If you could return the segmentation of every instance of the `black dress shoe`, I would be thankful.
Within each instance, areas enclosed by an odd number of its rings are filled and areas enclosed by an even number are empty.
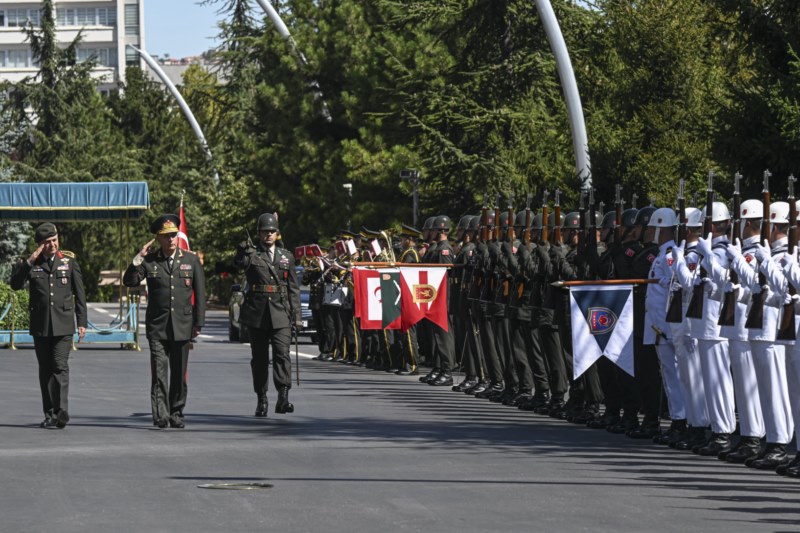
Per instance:
[[[478,382],[477,376],[467,376],[462,382],[458,384],[453,386],[452,389],[455,392],[463,392],[470,388],[474,387]]]
[[[434,380],[429,382],[429,385],[434,386],[453,386],[453,380],[451,375],[446,373],[442,373]]]
[[[479,381],[476,385],[464,391],[465,394],[474,396],[485,391],[489,387],[489,383],[485,381]]]
[[[593,404],[588,404],[581,409],[579,413],[570,418],[570,422],[575,424],[586,425],[600,418],[600,408],[599,404]]]
[[[748,458],[756,456],[761,452],[761,443],[759,437],[740,437],[739,441],[735,447],[729,451],[725,452],[720,452],[718,455],[718,459],[736,464],[743,464]]]
[[[256,417],[268,417],[268,401],[266,397],[260,397],[257,402],[257,406],[255,412]]]
[[[424,376],[421,376],[419,379],[420,382],[427,383],[430,381],[434,380],[438,377],[439,373],[439,369],[433,368],[429,373]]]
[[[706,434],[707,428],[703,427],[689,427],[688,429],[687,436],[670,447],[678,450],[687,451],[693,451],[693,447],[702,447],[706,445],[708,441]]]
[[[534,411],[538,408],[545,406],[549,403],[550,399],[549,391],[535,393],[531,399],[527,402],[519,406],[519,409],[527,411]]]
[[[67,411],[63,409],[60,409],[55,418],[55,424],[58,429],[62,429],[65,428],[70,419]]]
[[[638,418],[628,417],[623,416],[617,423],[610,425],[606,428],[609,433],[626,435],[628,433],[638,428],[639,424]]]
[[[559,410],[564,407],[565,403],[562,399],[555,399],[551,398],[550,402],[538,408],[534,409],[534,413],[542,415],[549,416],[551,412]]]
[[[706,445],[698,449],[697,453],[702,456],[718,456],[719,453],[729,451],[734,446],[731,434],[727,433],[715,433]]]
[[[587,427],[593,429],[606,429],[609,427],[622,421],[622,419],[618,412],[617,413],[606,411],[602,415],[592,420],[587,421]]]
[[[45,418],[40,424],[41,429],[42,428],[46,428],[55,427],[56,425],[56,420],[52,415],[48,414]]]
[[[507,402],[511,402],[517,394],[517,390],[514,388],[506,388],[500,395],[496,395],[489,398],[491,402],[501,403],[508,406]]]
[[[281,414],[292,413],[294,412],[294,408],[293,404],[289,402],[288,397],[288,387],[281,387],[278,392],[278,399],[276,403],[275,409],[275,413]]]
[[[154,420],[154,426],[159,428],[162,429],[166,428],[168,425],[168,420],[166,419],[157,419],[159,420]]]
[[[669,445],[670,442],[681,440],[688,430],[686,419],[680,419],[678,420],[673,420],[668,430],[653,438],[653,443],[664,445]]]
[[[800,452],[798,452],[794,459],[790,462],[781,465],[776,468],[776,473],[783,476],[787,476],[791,475],[789,471],[796,468],[800,468]],[[794,477],[799,477],[797,476],[791,476]]]
[[[626,433],[626,436],[633,439],[651,439],[661,433],[660,424],[658,421],[643,421],[639,427]]]
[[[185,424],[182,416],[174,416],[169,419],[169,427],[177,429],[181,429],[185,428]]]
[[[746,463],[747,467],[763,470],[774,470],[782,464],[790,462],[789,458],[786,453],[786,444],[768,443],[763,453],[755,459]]]
[[[475,396],[477,398],[485,399],[499,392],[501,393],[504,387],[502,383],[490,383],[488,387],[484,391],[476,393]]]
[[[529,391],[520,391],[512,400],[509,405],[513,406],[518,408],[532,400],[532,396]]]

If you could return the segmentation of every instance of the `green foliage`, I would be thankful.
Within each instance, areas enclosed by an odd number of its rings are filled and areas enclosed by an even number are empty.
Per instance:
[[[13,291],[7,283],[0,282],[0,317],[5,312],[10,303],[12,307],[0,322],[0,329],[5,330],[10,330],[13,325],[15,331],[26,331],[29,326],[29,294],[27,290]]]

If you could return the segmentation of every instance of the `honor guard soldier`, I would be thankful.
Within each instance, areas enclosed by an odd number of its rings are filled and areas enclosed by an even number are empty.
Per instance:
[[[39,381],[45,418],[40,426],[63,429],[69,421],[68,407],[69,373],[68,359],[77,322],[79,341],[83,339],[87,324],[87,309],[81,271],[73,253],[59,250],[59,240],[56,226],[51,223],[43,223],[36,229],[35,238],[38,247],[28,258],[15,267],[10,280],[10,287],[15,290],[23,289],[25,281],[29,281],[30,309],[30,333],[33,337],[36,355],[39,367]]]
[[[453,325],[455,332],[455,346],[462,347],[461,354],[461,362],[465,377],[462,382],[451,387],[454,392],[462,392],[478,384],[477,370],[473,351],[475,343],[470,341],[469,337],[472,333],[472,327],[469,315],[469,302],[467,298],[466,288],[471,281],[471,272],[468,272],[467,267],[474,253],[475,247],[472,237],[474,231],[470,231],[470,225],[475,217],[471,215],[465,215],[458,222],[455,239],[460,244],[454,262],[455,267],[451,273],[450,309],[453,316]]]
[[[438,386],[453,386],[452,372],[455,365],[455,348],[452,327],[448,327],[446,331],[435,323],[428,322],[433,342],[434,353],[439,366],[439,374],[428,382],[429,385]],[[450,218],[445,215],[439,215],[435,220],[431,231],[437,246],[432,246],[429,251],[432,263],[447,265],[453,265],[454,251],[448,240],[451,222]]]
[[[174,428],[184,428],[184,411],[187,395],[187,365],[191,339],[196,337],[204,324],[205,304],[205,281],[203,269],[197,256],[193,253],[179,249],[177,240],[179,219],[175,214],[166,214],[157,218],[150,226],[150,231],[157,236],[142,247],[124,273],[123,282],[127,287],[138,287],[142,281],[146,280],[148,291],[148,303],[146,313],[146,336],[150,345],[151,363],[151,406],[154,425],[164,429],[168,424]],[[157,241],[158,249],[150,252],[150,246]]]
[[[267,399],[269,354],[270,344],[272,349],[273,382],[278,391],[278,399],[275,406],[275,412],[281,414],[294,412],[294,406],[289,402],[288,392],[291,387],[291,361],[289,353],[293,327],[299,327],[301,323],[300,293],[293,256],[285,250],[275,246],[279,229],[276,214],[266,213],[260,216],[257,223],[258,241],[257,246],[248,240],[238,245],[234,265],[245,272],[250,288],[241,307],[241,323],[249,328],[251,343],[251,366],[254,390],[257,396],[256,416],[267,417],[268,405]]]

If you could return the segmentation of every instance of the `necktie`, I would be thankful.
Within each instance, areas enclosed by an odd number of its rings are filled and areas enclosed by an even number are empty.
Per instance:
[[[268,264],[271,264],[273,262],[272,253],[272,249],[268,248],[266,251],[267,260]]]
[[[172,271],[173,259],[174,258],[170,257],[167,259],[168,269],[170,272]]]

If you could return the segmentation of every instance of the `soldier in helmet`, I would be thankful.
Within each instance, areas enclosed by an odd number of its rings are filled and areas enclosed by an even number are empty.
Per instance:
[[[69,421],[68,406],[69,372],[68,359],[77,322],[79,340],[83,339],[87,325],[86,302],[81,271],[73,253],[59,249],[59,237],[55,224],[43,223],[35,230],[35,240],[38,246],[31,255],[16,266],[9,282],[12,289],[20,291],[28,280],[30,299],[30,333],[34,338],[34,345],[39,368],[39,382],[45,418],[40,426],[64,428]]]
[[[186,404],[187,392],[186,378],[190,340],[196,337],[204,324],[205,302],[205,281],[203,269],[197,256],[192,252],[181,250],[177,245],[179,218],[172,213],[157,218],[151,225],[149,230],[157,237],[144,245],[128,267],[123,277],[123,283],[129,287],[138,287],[142,280],[146,280],[148,289],[148,302],[146,318],[146,327],[151,356],[151,403],[154,426],[165,428],[168,424],[174,428],[184,428],[183,410]],[[156,240],[159,246],[157,251],[149,251],[150,246]]]
[[[428,322],[433,342],[435,365],[438,365],[438,372],[435,378],[429,379],[428,384],[434,386],[453,386],[452,372],[455,366],[455,347],[452,327],[445,329],[434,323]],[[450,232],[451,220],[445,215],[440,215],[435,219],[431,233],[433,234],[436,247],[431,246],[431,262],[444,265],[453,265],[454,251],[448,240],[448,236]]]
[[[468,337],[473,333],[469,313],[469,304],[465,290],[470,280],[471,273],[467,273],[467,266],[474,254],[475,244],[472,239],[476,224],[471,232],[470,227],[473,221],[478,218],[470,215],[465,215],[460,219],[456,229],[455,239],[459,245],[457,254],[454,260],[454,267],[451,271],[451,279],[450,308],[452,316],[455,336],[454,341],[456,347],[464,347],[461,351],[461,360],[465,376],[462,382],[453,386],[453,391],[462,392],[478,383],[478,369],[473,351],[475,343],[470,341]]]
[[[247,241],[239,244],[233,263],[245,273],[250,286],[241,310],[241,323],[249,328],[251,343],[251,366],[254,391],[257,396],[256,416],[266,416],[268,408],[267,392],[268,388],[268,371],[270,344],[272,349],[273,382],[278,391],[278,398],[274,412],[281,414],[294,412],[294,406],[289,402],[288,393],[291,386],[291,361],[289,352],[292,332],[292,328],[301,325],[300,293],[292,254],[275,246],[278,233],[278,220],[276,214],[266,213],[260,216],[257,223],[258,237],[257,245]]]

